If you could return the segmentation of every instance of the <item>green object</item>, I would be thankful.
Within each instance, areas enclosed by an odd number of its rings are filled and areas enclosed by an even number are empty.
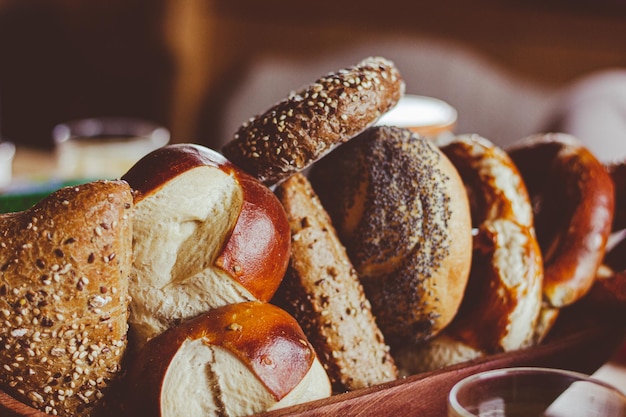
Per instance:
[[[37,183],[30,183],[13,185],[8,189],[0,193],[0,213],[18,212],[23,211],[31,207],[53,192],[66,186],[72,186],[82,184],[89,180],[74,180],[68,181],[52,180],[47,182]]]

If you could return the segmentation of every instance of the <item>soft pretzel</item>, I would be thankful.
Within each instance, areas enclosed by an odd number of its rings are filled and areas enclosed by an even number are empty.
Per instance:
[[[312,163],[326,154],[339,144],[348,140],[376,122],[379,118],[397,103],[404,92],[404,82],[392,61],[379,57],[370,57],[351,67],[327,75],[291,95],[242,125],[235,134],[233,139],[224,146],[223,153],[228,159],[266,184],[272,185],[283,180],[292,174],[303,170]]]
[[[507,151],[521,172],[533,202],[536,232],[543,255],[545,272],[544,285],[544,296],[553,307],[559,308],[573,303],[587,293],[593,283],[604,256],[607,241],[611,231],[614,211],[614,184],[604,166],[573,136],[560,133],[531,135]]]
[[[587,298],[594,304],[591,308],[603,307],[611,311],[617,311],[617,314],[623,314],[626,310],[626,180],[626,160],[611,162],[605,166],[614,184],[615,207],[613,220],[612,235],[607,245],[602,264],[598,269],[594,283],[590,290]]]
[[[457,315],[440,337],[420,347],[406,347],[396,352],[397,365],[410,373],[420,372],[452,364],[486,354],[513,350],[530,344],[534,338],[535,328],[541,309],[541,297],[543,272],[541,255],[533,227],[533,214],[528,195],[521,177],[507,154],[487,140],[477,135],[465,135],[456,138],[440,148],[459,171],[469,195],[473,224],[475,228],[471,272],[462,304]]]
[[[455,168],[433,143],[406,129],[386,126],[372,127],[315,164],[309,175],[314,188],[331,217],[341,239],[358,273],[378,323],[389,345],[396,345],[428,339],[438,333],[452,320],[461,302],[469,271],[471,258],[471,230],[469,206],[462,182]]]

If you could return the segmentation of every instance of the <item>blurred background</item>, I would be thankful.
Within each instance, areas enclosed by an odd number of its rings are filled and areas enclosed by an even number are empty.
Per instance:
[[[367,55],[382,55],[394,60],[407,81],[407,92],[434,96],[452,104],[459,112],[457,131],[480,133],[496,142],[509,143],[554,121],[565,90],[595,72],[626,68],[626,2],[619,0],[535,0],[423,1],[387,0],[383,2],[320,0],[314,2],[229,0],[0,0],[0,136],[19,145],[47,149],[53,147],[50,133],[56,123],[91,116],[129,116],[147,119],[170,128],[172,142],[194,142],[217,148],[229,138],[239,124],[295,89],[330,71],[354,64]]]

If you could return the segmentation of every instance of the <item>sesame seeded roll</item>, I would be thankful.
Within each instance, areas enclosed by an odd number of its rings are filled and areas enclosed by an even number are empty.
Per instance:
[[[391,61],[380,57],[369,57],[352,67],[328,74],[276,104],[264,113],[252,118],[241,126],[232,140],[221,149],[228,159],[269,186],[280,182],[295,173],[301,171],[343,142],[347,141],[375,123],[382,115],[395,106],[404,92],[405,85],[397,69]]]
[[[83,185],[61,188],[27,211],[4,214],[0,216],[0,334],[0,388],[20,401],[50,415],[80,417],[99,415],[105,408],[112,384],[121,371],[121,362],[127,345],[128,293],[128,276],[131,264],[132,224],[132,196],[130,186],[124,181],[97,181]]]

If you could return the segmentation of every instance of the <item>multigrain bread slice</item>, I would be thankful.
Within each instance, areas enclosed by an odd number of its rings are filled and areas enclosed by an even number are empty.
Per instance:
[[[51,415],[66,416],[94,416],[102,407],[108,388],[118,375],[126,345],[128,310],[128,276],[131,264],[132,226],[131,220],[132,196],[130,186],[124,181],[97,181],[91,183],[64,188],[52,194],[29,210],[0,215],[0,319],[0,387],[21,401]]]
[[[286,211],[292,232],[292,248],[290,266],[274,301],[296,317],[316,351],[332,382],[334,391],[354,390],[397,379],[397,370],[381,331],[377,327],[371,308],[353,267],[331,224],[330,219],[303,173],[296,174],[277,187],[276,192]]]

